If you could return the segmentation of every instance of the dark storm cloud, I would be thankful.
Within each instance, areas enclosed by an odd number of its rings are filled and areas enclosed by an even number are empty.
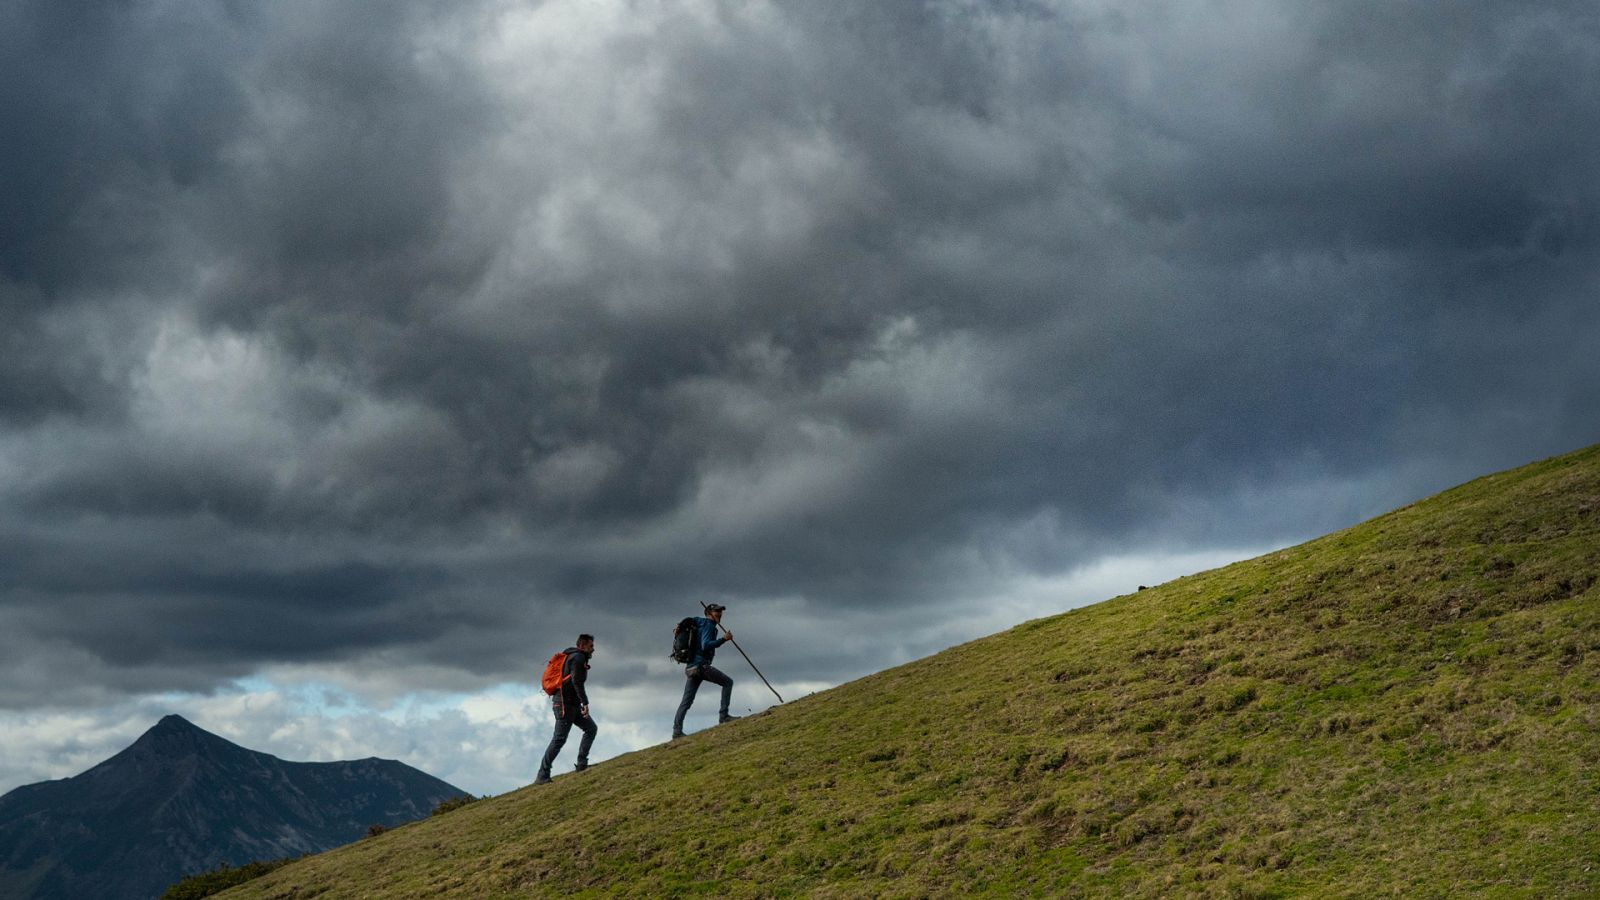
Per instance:
[[[196,184],[213,167],[219,146],[243,115],[238,86],[228,71],[240,42],[221,7],[111,2],[60,4],[25,2],[9,4],[4,14],[4,75],[0,105],[6,112],[8,137],[0,166],[7,189],[0,203],[0,273],[10,281],[40,286],[39,299],[57,300],[60,288],[89,280],[130,276],[148,260],[160,222],[150,220],[165,192]]]
[[[1104,8],[1088,3],[678,4],[205,4],[13,4],[4,15],[5,196],[0,197],[0,522],[10,536],[0,588],[18,659],[63,660],[50,680],[8,674],[10,706],[116,683],[129,690],[197,686],[269,663],[407,658],[492,679],[525,669],[527,636],[548,623],[598,617],[639,658],[655,651],[650,624],[711,596],[781,604],[797,629],[828,616],[879,627],[915,615],[933,622],[1025,575],[1055,575],[1110,553],[1243,546],[1310,536],[1468,476],[1593,441],[1600,371],[1593,355],[1600,24],[1587,6],[1167,4]],[[795,677],[849,668],[801,640],[783,651]]]

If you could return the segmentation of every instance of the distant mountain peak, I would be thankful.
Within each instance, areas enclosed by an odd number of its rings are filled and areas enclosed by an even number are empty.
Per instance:
[[[209,752],[214,753],[252,752],[201,728],[179,715],[169,714],[161,719],[121,754],[152,755],[163,757],[177,757]],[[119,757],[113,757],[108,763],[115,761]]]
[[[183,737],[216,737],[178,714],[170,714],[161,718],[157,723],[147,730],[142,737],[162,737],[166,738]]]
[[[0,897],[39,900],[75,900],[80,897],[152,897],[184,875],[256,859],[275,859],[328,849],[358,839],[373,824],[392,825],[425,817],[439,802],[464,794],[458,788],[399,762],[373,759],[322,763],[291,762],[232,743],[177,715],[166,715],[123,751],[72,778],[21,787],[0,797]]]

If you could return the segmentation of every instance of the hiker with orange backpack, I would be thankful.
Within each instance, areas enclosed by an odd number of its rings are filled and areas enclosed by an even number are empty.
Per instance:
[[[590,716],[585,685],[590,659],[594,651],[594,637],[588,634],[580,634],[574,646],[554,655],[547,664],[540,686],[551,696],[555,723],[551,740],[545,752],[534,785],[550,784],[552,764],[567,740],[571,728],[575,725],[583,732],[574,771],[584,771],[588,766],[588,754],[597,733],[597,726]]]

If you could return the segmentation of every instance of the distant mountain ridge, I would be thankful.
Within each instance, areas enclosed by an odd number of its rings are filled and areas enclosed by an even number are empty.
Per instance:
[[[75,777],[23,786],[0,797],[0,896],[22,900],[91,900],[95,898],[152,898],[183,876],[218,866],[325,851],[362,837],[371,824],[393,825],[427,816],[438,803],[466,792],[398,761],[376,759],[320,763],[289,762],[229,742],[171,714],[121,752]]]

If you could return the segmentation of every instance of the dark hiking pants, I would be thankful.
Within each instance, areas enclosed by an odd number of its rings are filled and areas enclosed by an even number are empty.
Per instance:
[[[597,733],[597,725],[590,717],[584,716],[576,723],[557,718],[552,737],[544,755],[538,774],[539,780],[550,778],[551,769],[556,757],[566,742],[571,728],[575,725],[584,733],[579,745],[576,763],[579,768],[587,767],[589,751]]]
[[[728,717],[733,683],[732,679],[708,663],[686,669],[686,681],[681,703],[677,710],[673,726],[674,734],[682,733],[684,719],[693,702],[702,681],[708,681],[721,686],[721,694],[719,712],[719,721]]]

